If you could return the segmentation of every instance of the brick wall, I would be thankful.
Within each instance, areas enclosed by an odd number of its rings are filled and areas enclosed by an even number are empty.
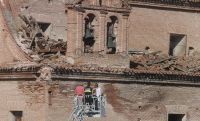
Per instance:
[[[0,63],[11,62],[18,60],[24,61],[28,60],[27,59],[25,55],[21,49],[17,46],[17,44],[13,38],[13,37],[10,30],[9,30],[8,26],[9,22],[6,23],[5,18],[6,18],[5,16],[9,17],[8,15],[9,11],[6,7],[6,3],[3,4],[5,5],[0,7],[3,7],[0,10],[0,29],[1,27],[0,32],[0,54],[1,52],[0,57]]]
[[[1,94],[0,103],[0,120],[3,121],[11,121],[12,117],[10,111],[23,111],[23,115],[22,120],[25,121],[45,121],[46,116],[45,94],[45,89],[44,84],[40,84],[33,82],[27,82],[5,81],[1,81],[0,84],[0,96]]]
[[[49,3],[48,0],[41,0],[39,1],[30,3],[29,8],[26,10],[22,12],[23,14],[23,12],[34,17],[38,22],[51,23],[51,27],[50,31],[48,35],[49,37],[56,40],[60,39],[64,39],[62,40],[67,41],[66,30],[67,32],[67,27],[66,16],[67,16],[65,12],[65,2],[64,4],[63,0],[59,0],[53,1]]]
[[[101,119],[97,118],[91,118],[86,120],[91,121],[89,120],[98,121],[103,120],[107,121],[114,120],[119,121],[123,119],[125,121],[138,121],[140,118],[140,121],[167,121],[167,117],[168,113],[185,114],[187,119],[191,121],[198,121],[200,117],[200,108],[199,104],[200,100],[199,88],[189,87],[153,86],[130,84],[129,85],[123,84],[113,84],[112,86],[108,86],[112,84],[101,84],[102,89],[103,89],[107,99],[106,110],[106,117]],[[59,121],[68,120],[71,114],[73,107],[73,102],[74,94],[73,90],[76,83],[59,81],[54,82],[48,85],[44,82],[35,82],[19,81],[21,82],[13,81],[0,81],[0,96],[1,94],[0,103],[0,121],[11,121],[12,117],[10,111],[23,111],[23,121]],[[51,96],[49,96],[48,91],[51,91]]]
[[[110,99],[111,103],[113,106],[115,111],[119,111],[125,115],[130,118],[131,121],[167,121],[168,115],[169,114],[185,114],[188,121],[198,121],[200,117],[200,108],[199,104],[200,100],[199,88],[189,87],[180,87],[162,86],[158,86],[138,85],[134,84],[130,85],[123,85],[118,84],[114,85],[114,91],[110,92],[108,90],[107,94],[108,92],[107,98],[112,95],[116,94],[118,98],[114,100],[115,99]],[[112,88],[113,87],[109,86],[105,89],[107,90]],[[118,105],[114,105],[116,104],[116,101]]]
[[[170,38],[170,33],[185,34],[187,37],[187,50],[188,52],[188,47],[194,47],[195,51],[200,51],[199,47],[200,31],[199,33],[200,27],[199,21],[200,19],[200,13],[198,12],[190,12],[174,10],[162,9],[154,9],[143,7],[145,8],[136,7],[132,7],[132,11],[130,16],[129,19],[129,49],[144,50],[145,47],[148,46],[153,50],[161,50],[168,55]]]

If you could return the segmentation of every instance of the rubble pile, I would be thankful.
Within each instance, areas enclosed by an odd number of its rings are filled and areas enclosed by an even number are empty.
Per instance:
[[[45,34],[45,33],[41,28],[35,19],[31,16],[28,17],[24,15],[19,15],[19,18],[23,21],[21,22],[21,26],[18,31],[18,32],[20,43],[21,48],[32,57],[35,61],[39,61],[54,55],[57,53],[60,54],[65,54],[67,46],[67,42],[64,42],[62,39],[56,40],[49,38],[49,36]]]
[[[138,55],[134,55],[130,57],[131,63],[131,65],[130,63],[132,69],[144,70],[147,71],[167,71],[176,72],[193,73],[198,73],[198,72],[200,69],[200,54],[197,53],[192,56],[186,57],[178,57],[165,55],[163,54],[159,51],[155,52],[149,53],[148,54]]]
[[[106,67],[101,67],[97,65],[76,65],[64,64],[60,65],[56,64],[55,65],[51,64],[51,67],[55,69],[55,71],[61,72],[66,73],[64,72],[69,73],[69,72],[74,73],[88,72],[103,73],[117,74],[121,74],[127,69],[122,68],[118,68]]]
[[[158,74],[163,72],[170,73],[179,73],[192,75],[199,74],[200,66],[200,55],[198,54],[194,56],[186,57],[177,57],[164,55],[160,53],[159,54],[157,53],[158,54],[153,54],[135,55],[131,56],[130,59],[131,63],[130,64],[130,68],[125,68],[111,67],[113,66],[107,67],[102,67],[96,64],[87,64],[83,65],[75,64],[70,64],[66,62],[65,61],[65,57],[61,58],[62,56],[58,58],[54,59],[51,60],[51,56],[47,59],[45,59],[39,63],[25,63],[21,64],[19,63],[15,63],[8,65],[1,65],[2,71],[6,70],[9,71],[20,71],[37,70],[41,67],[43,67],[47,66],[53,69],[53,71],[57,72],[58,73],[80,73],[84,72],[88,73],[90,72],[95,73],[99,73],[120,74],[124,74],[131,73],[129,74],[140,73],[158,73]]]

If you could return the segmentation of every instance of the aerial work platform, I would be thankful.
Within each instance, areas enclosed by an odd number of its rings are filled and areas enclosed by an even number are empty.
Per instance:
[[[105,96],[96,97],[96,96],[87,97],[85,96],[76,96],[74,99],[74,106],[73,111],[68,121],[85,121],[83,120],[87,117],[94,118],[98,118],[105,117],[106,112],[105,109]],[[89,101],[87,100],[88,98],[89,100]]]

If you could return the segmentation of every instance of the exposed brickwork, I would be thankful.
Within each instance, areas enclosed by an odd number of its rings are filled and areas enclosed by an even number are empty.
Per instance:
[[[188,120],[193,121],[197,121],[200,117],[199,104],[200,98],[199,92],[199,88],[185,87],[173,87],[167,86],[163,87],[157,86],[132,85],[121,85],[119,84],[109,85],[105,84],[104,91],[107,96],[107,117],[102,118],[102,120],[108,121],[114,119],[118,121],[122,120],[124,118],[125,121],[138,121],[139,118],[142,121],[166,121],[168,113],[172,113],[185,114]],[[5,81],[0,83],[1,84],[0,93],[1,97],[0,102],[1,113],[0,114],[0,119],[4,121],[10,121],[11,116],[10,111],[18,110],[23,111],[23,121],[56,121],[67,120],[70,116],[72,110],[73,98],[74,93],[73,90],[74,84],[67,82],[61,82],[61,81],[52,83],[49,85],[43,82],[15,82]],[[88,118],[87,121],[93,120],[97,121],[101,119],[94,119]],[[51,93],[51,97],[48,93],[49,90]]]

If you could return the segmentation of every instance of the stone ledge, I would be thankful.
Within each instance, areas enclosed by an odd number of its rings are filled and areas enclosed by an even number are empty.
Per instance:
[[[106,11],[112,12],[125,13],[130,13],[130,10],[132,9],[128,8],[118,8],[114,7],[100,6],[90,5],[86,5],[80,4],[82,5],[76,5],[66,4],[66,6],[68,9],[79,8],[93,10],[98,10],[103,11],[101,10]]]
[[[187,6],[183,6],[169,5],[156,3],[142,2],[135,1],[133,2],[128,3],[132,6],[130,7],[138,7],[149,8],[156,9],[171,10],[177,11],[192,12],[200,12],[200,8],[194,8]]]

